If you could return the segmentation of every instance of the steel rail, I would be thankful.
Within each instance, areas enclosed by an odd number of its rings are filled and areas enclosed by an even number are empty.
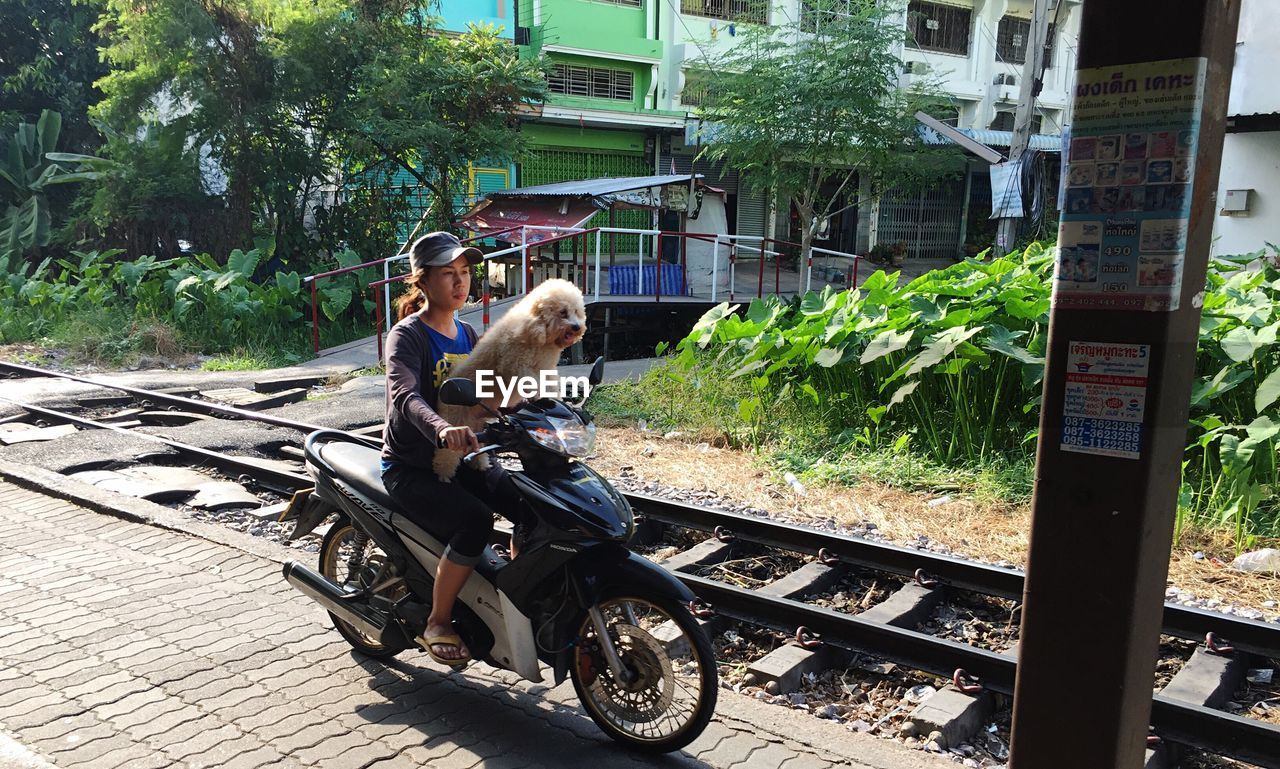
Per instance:
[[[630,492],[623,492],[629,502],[649,519],[707,531],[726,530],[742,540],[812,555],[823,551],[845,563],[912,577],[922,568],[929,577],[959,589],[1021,601],[1024,575],[1020,570],[1003,568],[914,549],[816,530],[806,527]],[[1280,625],[1165,602],[1164,606],[1163,633],[1191,640],[1202,640],[1211,632],[1238,649],[1269,657],[1280,657]]]
[[[825,550],[827,555],[856,566],[912,577],[922,568],[929,576],[955,588],[1017,600],[1022,598],[1024,574],[1021,570],[997,567],[963,559],[812,529],[807,527],[685,503],[641,493],[623,492],[629,503],[653,520],[711,532],[721,527],[746,541],[812,555]],[[1238,649],[1263,656],[1280,658],[1280,625],[1165,602],[1163,632],[1183,639],[1202,640],[1209,631]],[[253,411],[24,365],[0,361],[0,369],[28,375],[61,378],[109,389],[119,390],[140,398],[179,407],[194,412],[238,418],[306,432],[330,428]],[[39,407],[16,404],[30,411],[36,411],[54,419],[79,420],[92,426],[112,427]],[[310,478],[291,474],[292,479],[303,486],[310,485]],[[377,441],[378,436],[364,436]]]
[[[696,596],[710,603],[719,614],[790,634],[802,626],[819,635],[821,642],[851,651],[871,653],[949,679],[958,667],[978,677],[985,688],[1006,694],[1012,694],[1017,665],[1015,657],[924,634],[865,620],[852,615],[750,590],[685,573],[673,572]],[[1161,738],[1272,769],[1280,769],[1280,728],[1258,721],[1156,695],[1152,699],[1152,723]],[[1064,681],[1064,685],[1079,685],[1078,681]]]
[[[185,410],[208,415],[217,415],[255,421],[280,427],[295,429],[307,432],[331,428],[283,418],[223,404],[183,397],[67,373],[46,370],[15,363],[0,361],[0,372],[20,373],[28,377],[41,377],[58,378],[102,388],[117,390],[154,403],[181,407]]]
[[[118,432],[137,438],[169,447],[183,454],[194,456],[219,468],[236,473],[238,477],[248,476],[263,487],[290,494],[299,489],[314,485],[309,476],[272,467],[254,457],[238,457],[147,433],[142,433],[106,423],[18,401],[0,396],[0,400],[24,409],[30,413],[73,424]]]

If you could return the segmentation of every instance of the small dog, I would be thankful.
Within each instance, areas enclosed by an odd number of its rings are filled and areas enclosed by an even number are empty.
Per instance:
[[[522,377],[538,378],[542,370],[556,370],[561,351],[580,341],[586,330],[586,313],[582,292],[570,282],[560,279],[549,279],[533,289],[488,330],[478,342],[468,358],[449,371],[449,378],[476,379],[476,371],[492,371],[495,378],[507,381]],[[453,426],[467,425],[478,431],[488,419],[488,414],[480,407],[468,408],[441,403],[438,412]],[[464,454],[442,448],[435,451],[433,469],[442,481],[450,483]],[[481,456],[476,463],[477,469],[488,469],[488,458]],[[489,402],[490,407],[511,405],[498,397]]]

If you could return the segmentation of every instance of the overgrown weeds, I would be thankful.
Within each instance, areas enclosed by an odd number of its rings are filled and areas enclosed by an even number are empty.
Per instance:
[[[722,435],[728,444],[770,450],[780,462],[816,476],[848,482],[869,476],[909,488],[953,489],[1013,501],[1029,498],[1038,425],[1054,253],[1053,243],[1038,243],[1017,254],[989,260],[970,260],[899,285],[899,274],[874,273],[860,289],[752,301],[743,314],[725,303],[706,313],[668,361],[631,388],[610,389],[597,408],[620,417],[650,419],[662,428]],[[1280,275],[1274,255],[1259,253],[1213,260],[1205,298],[1178,526],[1192,523],[1231,527],[1237,547],[1280,534],[1280,492],[1276,478],[1280,389]]]
[[[32,269],[0,259],[0,344],[41,341],[67,350],[72,361],[118,365],[148,357],[172,359],[199,354],[214,356],[204,367],[215,371],[293,364],[310,356],[309,321],[306,317],[310,296],[296,270],[260,276],[260,251],[233,251],[225,266],[204,255],[163,260],[148,256],[125,262],[119,250],[73,252],[74,259],[46,259]],[[361,297],[359,279],[352,273],[327,280],[316,292],[324,319],[320,329],[321,346],[339,344],[369,333],[374,303]],[[339,266],[353,266],[361,261],[353,251],[343,251],[335,255]]]

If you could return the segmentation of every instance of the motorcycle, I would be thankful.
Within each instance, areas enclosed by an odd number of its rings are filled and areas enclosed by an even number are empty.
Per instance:
[[[612,739],[645,752],[670,752],[685,746],[701,733],[712,716],[718,692],[716,662],[710,642],[694,615],[704,610],[690,590],[663,568],[627,550],[636,523],[628,501],[584,461],[594,446],[595,428],[590,414],[570,399],[539,398],[502,413],[483,406],[494,419],[477,436],[484,445],[464,458],[465,463],[485,454],[518,458],[520,467],[507,472],[514,504],[521,506],[522,536],[514,559],[499,544],[487,547],[454,606],[454,626],[475,659],[542,683],[546,666],[557,686],[568,675],[587,714]],[[430,612],[433,579],[446,544],[416,525],[387,494],[380,477],[380,444],[339,430],[313,431],[305,440],[306,469],[315,482],[312,492],[294,497],[297,520],[291,539],[302,536],[336,513],[320,547],[318,571],[292,560],[283,568],[285,580],[328,611],[335,628],[355,650],[372,658],[389,658],[412,647],[425,651],[420,639]],[[454,378],[442,384],[438,398],[449,404],[472,407],[481,404],[472,381]],[[587,382],[598,385],[603,375],[603,358],[594,365]]]

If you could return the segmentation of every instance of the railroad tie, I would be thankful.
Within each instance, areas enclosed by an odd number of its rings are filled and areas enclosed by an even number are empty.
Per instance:
[[[1248,669],[1248,661],[1245,655],[1229,650],[1221,652],[1210,651],[1204,647],[1197,647],[1188,661],[1159,693],[1163,696],[1206,708],[1219,709],[1230,699],[1243,681]],[[1149,749],[1146,754],[1145,769],[1163,769],[1177,765],[1176,752],[1170,743],[1160,742],[1155,749]]]
[[[765,687],[772,693],[787,693],[798,689],[806,673],[819,671],[841,663],[848,657],[848,652],[822,643],[808,649],[796,643],[789,643],[775,649],[749,665],[744,682]],[[795,598],[825,589],[838,581],[843,573],[843,568],[812,561],[776,581],[761,588],[759,592],[783,598]]]
[[[662,567],[674,572],[688,572],[698,567],[722,562],[729,559],[733,553],[734,544],[732,540],[724,541],[714,536],[688,549],[677,553],[661,562]],[[667,621],[655,628],[652,634],[672,655],[680,655],[686,653],[684,634],[673,621]],[[709,617],[695,619],[708,635],[712,636],[720,630],[726,620],[720,614],[714,614]]]

